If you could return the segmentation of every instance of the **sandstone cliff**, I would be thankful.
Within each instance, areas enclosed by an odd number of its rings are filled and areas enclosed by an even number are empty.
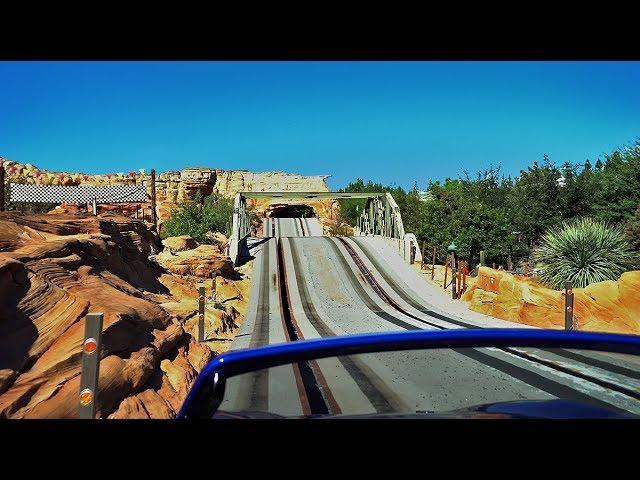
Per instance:
[[[212,341],[196,344],[197,289],[195,279],[170,273],[148,258],[162,247],[156,234],[143,224],[122,216],[96,217],[89,215],[22,215],[5,212],[0,214],[0,418],[76,418],[84,318],[87,312],[104,312],[103,347],[97,404],[99,417],[128,418],[167,418],[175,415],[188,389],[202,366],[218,352],[224,351],[239,326],[246,306],[249,277],[233,271],[233,278],[219,278],[220,304],[207,306],[205,334]],[[219,264],[210,264],[207,273],[220,264],[220,275],[230,275],[222,266],[229,263],[224,255],[208,252]],[[199,257],[194,255],[193,264],[200,263]],[[208,280],[207,293],[212,288]]]
[[[157,210],[159,225],[166,220],[177,203],[183,201],[195,198],[198,192],[204,197],[211,194],[218,194],[233,198],[238,191],[329,191],[326,181],[327,176],[307,176],[282,172],[270,172],[228,171],[204,168],[186,168],[180,171],[171,171],[157,174],[156,181]],[[39,169],[31,164],[23,164],[0,157],[0,163],[5,169],[8,183],[20,183],[73,186],[82,184],[97,185],[138,184],[147,186],[149,195],[151,195],[150,174],[143,170],[96,175],[90,175],[79,173],[51,172]],[[332,201],[327,202],[317,202],[319,216],[325,216],[327,208],[331,209]],[[102,206],[102,211],[115,209],[132,217],[135,212],[130,208],[126,213],[126,207],[120,206],[116,207]],[[261,205],[268,205],[270,201],[261,201]],[[71,211],[76,210],[70,206]]]
[[[544,328],[564,328],[564,292],[546,288],[532,279],[485,267],[480,267],[478,277],[470,282],[470,286],[463,296],[472,310],[503,319]],[[574,288],[574,316],[576,328],[580,330],[640,334],[640,294],[640,271],[625,272],[617,281],[606,281],[593,284],[586,288]]]

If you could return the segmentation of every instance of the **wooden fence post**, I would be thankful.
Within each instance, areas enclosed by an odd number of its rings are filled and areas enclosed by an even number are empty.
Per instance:
[[[433,249],[432,262],[432,272],[431,279],[434,280],[435,272],[436,251],[436,248],[434,245]]]
[[[154,226],[157,230],[157,226],[156,203],[156,174],[155,169],[151,169],[151,192],[152,214],[152,222]]]
[[[5,170],[1,160],[0,163],[0,211],[5,211]]]
[[[451,257],[452,285],[452,299],[456,299],[457,297],[457,276],[458,274],[456,261],[455,256],[455,252],[451,252]]]
[[[447,287],[447,276],[448,272],[449,258],[447,258],[447,260],[445,262],[445,267],[443,283],[443,289],[446,289]]]
[[[468,267],[467,262],[464,262],[464,268],[462,274],[462,287],[461,296],[466,290],[466,277],[468,269]]]

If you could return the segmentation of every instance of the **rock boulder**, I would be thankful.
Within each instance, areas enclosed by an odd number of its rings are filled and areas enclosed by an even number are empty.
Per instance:
[[[163,246],[168,249],[172,252],[179,252],[194,249],[198,247],[199,243],[193,237],[186,235],[175,237],[169,237],[163,240],[162,241]]]

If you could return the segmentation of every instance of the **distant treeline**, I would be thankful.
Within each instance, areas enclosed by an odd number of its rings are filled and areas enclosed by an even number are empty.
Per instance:
[[[409,191],[358,179],[341,191],[390,191],[400,208],[406,232],[415,233],[420,243],[424,240],[430,248],[436,247],[439,260],[443,259],[452,240],[457,244],[459,256],[477,265],[480,251],[484,249],[488,265],[494,262],[505,265],[510,254],[514,263],[520,260],[528,260],[533,248],[547,229],[559,225],[563,220],[587,216],[624,228],[634,250],[640,250],[640,139],[633,144],[620,148],[593,164],[588,159],[582,166],[565,163],[558,166],[545,155],[541,162],[536,161],[515,179],[501,174],[500,167],[491,167],[472,176],[466,171],[457,179],[447,178],[444,183],[429,181],[425,200],[421,198],[417,184]],[[365,200],[341,199],[341,214],[350,225],[355,225]]]

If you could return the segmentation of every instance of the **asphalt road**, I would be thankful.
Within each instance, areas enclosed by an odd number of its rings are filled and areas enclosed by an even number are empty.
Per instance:
[[[268,369],[232,378],[227,383],[225,398],[220,408],[227,411],[266,411],[282,415],[325,414],[354,414],[452,410],[492,402],[562,398],[581,401],[640,414],[640,402],[634,393],[640,391],[640,370],[637,363],[601,354],[531,349],[484,349],[472,349],[398,352],[339,357]],[[232,349],[328,336],[413,329],[476,328],[521,326],[469,312],[449,303],[438,293],[424,292],[429,288],[383,239],[364,237],[333,238],[317,236],[322,230],[316,219],[265,219],[264,233],[269,239],[252,239],[252,254],[256,256],[248,310]]]

